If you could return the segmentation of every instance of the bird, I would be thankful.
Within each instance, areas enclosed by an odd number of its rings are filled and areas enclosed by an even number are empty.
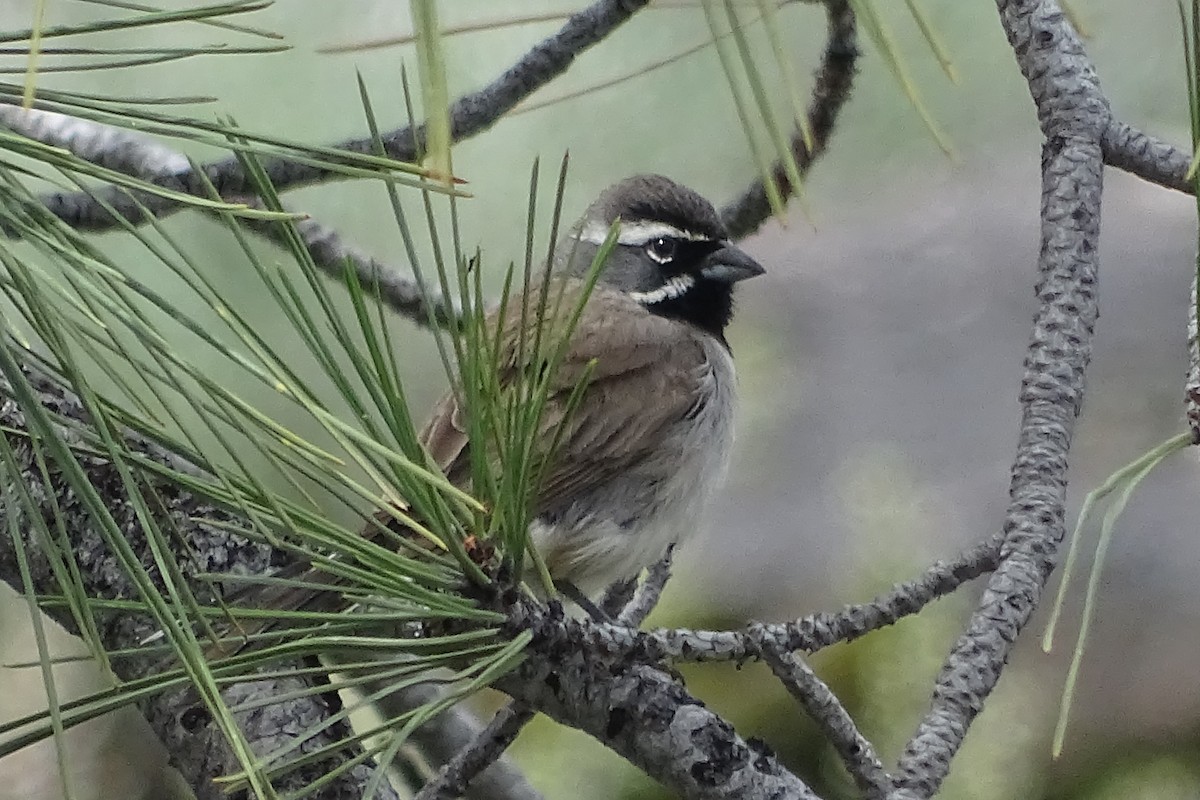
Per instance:
[[[596,359],[581,401],[567,421],[568,429],[536,498],[530,537],[556,582],[590,598],[616,581],[632,578],[698,529],[704,510],[724,478],[733,442],[736,376],[725,331],[732,318],[734,285],[764,273],[762,266],[732,242],[715,208],[698,193],[662,175],[633,175],[603,191],[556,249],[555,273],[576,281],[586,274],[612,226],[616,224],[616,244],[602,266],[596,287],[586,302],[560,368],[558,403],[564,403],[583,364]],[[455,402],[449,394],[430,422],[427,443],[435,457],[441,454]]]
[[[594,614],[590,599],[613,583],[633,578],[697,529],[707,504],[724,478],[733,440],[736,375],[725,331],[732,318],[734,285],[764,273],[759,263],[733,243],[714,206],[694,191],[662,175],[642,174],[627,178],[604,190],[556,246],[547,280],[560,282],[567,308],[584,288],[597,253],[615,227],[615,241],[584,304],[553,377],[538,436],[558,442],[532,498],[530,537],[559,590]],[[419,437],[431,459],[454,485],[468,490],[473,469],[463,393],[449,391],[435,406]],[[497,346],[512,375],[530,367],[515,361],[532,357],[531,348],[516,347],[519,315],[508,313]],[[269,607],[309,608],[314,589],[285,589]],[[569,414],[566,408],[582,375],[586,383]],[[383,512],[369,528],[400,525]],[[309,569],[304,583],[330,581]],[[499,326],[496,311],[486,324]]]

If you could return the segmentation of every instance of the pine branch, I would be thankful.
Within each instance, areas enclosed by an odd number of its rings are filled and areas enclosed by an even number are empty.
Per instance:
[[[200,800],[220,800],[228,795],[212,778],[242,769],[228,741],[190,691],[158,695],[140,704],[141,711],[171,755],[171,762]],[[228,511],[200,501],[170,484],[155,487],[185,538],[187,549],[174,554],[200,599],[212,601],[212,587],[191,577],[199,572],[250,571],[261,573],[277,565],[280,555],[264,544],[251,542],[222,528],[220,523],[236,521]],[[256,753],[267,754],[308,725],[331,715],[321,696],[287,697],[303,683],[295,677],[237,683],[221,692],[228,704],[275,699],[269,706],[236,716],[244,735]],[[65,518],[88,597],[105,600],[136,597],[138,593],[65,479],[52,481],[58,496],[38,496],[45,518],[54,519],[53,502]],[[133,546],[147,563],[153,563],[148,544],[114,467],[104,458],[80,456],[79,460]],[[135,647],[157,629],[150,617],[133,614],[96,612],[96,623],[101,642],[109,652]],[[56,382],[32,372],[28,374],[45,406],[65,419],[88,424],[79,401]],[[38,537],[22,525],[36,592],[50,597],[62,591]],[[321,775],[329,774],[356,755],[358,747],[343,747],[334,756],[302,767],[276,784],[281,793],[298,790]],[[360,765],[336,777],[327,797],[361,797],[373,770],[369,765]],[[125,657],[113,662],[120,679],[132,681],[162,668],[157,658]],[[44,486],[27,439],[10,436],[27,487]],[[0,381],[0,427],[24,431],[25,416]],[[15,550],[6,538],[0,546],[0,579],[19,587]],[[335,744],[352,734],[345,722],[326,729],[310,743],[314,747]],[[23,516],[22,505],[12,484],[0,485],[0,507]],[[46,611],[70,632],[79,633],[73,618],[59,605]],[[133,445],[156,460],[173,463],[177,460],[149,443],[138,442]],[[52,478],[59,474],[52,463]]]
[[[847,0],[824,0],[827,22],[827,39],[807,110],[808,125],[812,135],[812,147],[810,151],[799,128],[793,131],[791,142],[792,155],[801,175],[805,175],[824,151],[834,130],[840,112],[849,98],[860,52],[856,42],[856,21]],[[719,213],[733,239],[741,239],[757,230],[772,214],[764,182],[759,177],[740,196],[723,207]],[[795,192],[782,161],[776,161],[771,170],[771,178],[785,199]]]
[[[954,645],[936,682],[932,705],[899,760],[897,798],[929,798],[937,792],[971,724],[998,681],[1016,639],[1038,605],[1064,531],[1068,454],[1082,400],[1097,311],[1098,261],[1103,162],[1101,140],[1110,123],[1109,108],[1093,68],[1076,34],[1054,0],[997,0],[1003,26],[1031,92],[1045,139],[1042,156],[1042,234],[1037,291],[1040,303],[1027,356],[1020,400],[1023,410],[1000,561],[965,632]]]
[[[833,745],[854,782],[869,800],[877,800],[886,796],[891,787],[892,779],[886,772],[872,744],[862,736],[846,709],[829,688],[804,661],[779,646],[761,626],[751,626],[750,638],[761,646],[761,654],[776,676]]]
[[[190,161],[147,135],[57,113],[0,105],[0,124],[12,131],[44,143],[64,148],[94,164],[142,179],[168,179],[190,171]],[[459,310],[434,287],[429,288],[430,296],[423,295],[417,281],[397,267],[386,264],[344,240],[333,228],[307,216],[294,224],[301,241],[316,266],[336,281],[342,282],[347,264],[353,269],[363,290],[377,296],[392,309],[419,325],[428,325],[430,318],[427,302],[432,304],[434,321],[444,326],[459,318]],[[247,219],[242,222],[245,228],[283,247],[288,247],[283,226],[274,223]],[[254,207],[261,207],[261,203],[253,197],[239,199]]]
[[[461,97],[450,106],[451,142],[459,142],[486,131],[518,103],[565,71],[578,55],[604,39],[646,5],[650,0],[599,0],[570,17],[558,32],[534,46],[489,86]],[[255,186],[238,159],[232,157],[202,165],[201,176],[190,170],[154,178],[157,185],[207,198],[209,182],[222,197],[247,197],[255,195]],[[76,192],[51,194],[42,199],[48,209],[78,231],[100,231],[118,226],[115,218],[89,194]],[[261,164],[272,185],[281,192],[330,181],[340,177],[327,169],[284,159],[267,159]],[[108,190],[101,195],[125,219],[137,225],[144,222],[139,202],[159,219],[175,212],[179,206],[161,197],[138,194],[136,203],[122,191]],[[385,132],[381,138],[385,153],[395,160],[410,162],[424,149],[424,125]],[[338,143],[334,148],[357,154],[375,153],[376,147],[374,137],[361,137]]]

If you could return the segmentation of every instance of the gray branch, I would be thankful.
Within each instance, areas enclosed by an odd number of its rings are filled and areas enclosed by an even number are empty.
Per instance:
[[[1195,184],[1186,177],[1192,155],[1145,133],[1126,123],[1114,119],[1109,122],[1102,135],[1101,144],[1105,164],[1121,169],[1156,184],[1190,194],[1195,194]]]
[[[591,621],[565,619],[532,606],[514,614],[513,626],[533,631],[534,637],[522,666],[496,683],[498,688],[561,723],[583,730],[679,795],[694,800],[773,800],[780,797],[814,800],[818,797],[798,778],[786,770],[771,753],[741,738],[733,728],[664,672],[652,666],[637,652],[597,645],[590,633]]]
[[[565,71],[578,55],[604,39],[646,5],[650,0],[599,0],[571,16],[559,31],[533,47],[498,78],[481,90],[461,96],[449,108],[452,142],[458,142],[486,131],[519,102]],[[193,171],[155,177],[156,185],[207,198],[209,182],[222,197],[248,197],[256,195],[255,185],[236,158],[231,157],[202,165],[200,176]],[[119,222],[88,193],[54,193],[43,198],[48,209],[76,230],[100,231],[115,228]],[[274,187],[280,192],[338,179],[338,175],[322,168],[281,158],[264,159],[261,166]],[[381,137],[385,154],[397,160],[411,162],[424,150],[425,128],[420,125],[385,132]],[[101,196],[126,220],[138,225],[145,221],[142,210],[125,192],[114,189],[104,191]],[[160,196],[139,194],[136,200],[159,219],[180,209],[180,205]],[[376,152],[376,141],[370,136],[341,142],[333,147],[356,155]]]
[[[817,70],[807,114],[808,124],[812,134],[812,149],[809,148],[799,130],[793,133],[791,144],[792,155],[803,178],[826,148],[842,108],[850,96],[859,52],[856,41],[856,24],[854,15],[847,0],[825,0],[828,34],[820,65]],[[742,194],[721,209],[721,217],[733,238],[741,239],[757,230],[772,214],[764,182],[760,176]],[[800,188],[793,186],[782,161],[776,161],[770,170],[771,178],[785,199]]]
[[[997,0],[1003,26],[1031,92],[1045,139],[1042,157],[1042,234],[1037,291],[1040,303],[1027,355],[1020,399],[1023,411],[1000,562],[963,634],[955,644],[937,680],[931,706],[899,762],[897,798],[929,798],[937,792],[971,724],[998,681],[1014,643],[1039,602],[1064,532],[1068,453],[1083,397],[1097,311],[1098,255],[1103,162],[1101,140],[1110,123],[1110,109],[1079,39],[1054,0]]]
[[[931,602],[956,590],[963,584],[996,569],[1004,536],[997,534],[965,551],[950,562],[935,561],[919,578],[895,586],[867,603],[849,605],[837,612],[821,612],[790,622],[759,625],[757,636],[771,639],[784,652],[804,651],[811,653],[840,642],[848,642],[919,612]],[[591,626],[588,633],[600,648],[619,648],[641,653],[645,659],[678,662],[740,662],[759,658],[759,644],[745,631],[723,631],[679,629],[659,629],[640,631],[624,624]]]
[[[776,676],[833,745],[854,782],[869,800],[878,800],[888,794],[892,783],[872,745],[860,732],[844,706],[829,688],[803,660],[782,649],[762,626],[750,626],[750,637],[762,647],[762,656]]]
[[[529,794],[515,795],[508,786],[502,795],[489,791],[487,785],[495,778],[489,779],[489,773],[495,770],[496,764],[504,752],[512,743],[526,724],[534,718],[535,712],[523,703],[513,700],[501,708],[487,725],[479,731],[473,740],[447,760],[436,776],[423,787],[413,800],[441,800],[462,795],[471,783],[470,798],[512,797],[519,796],[535,798],[541,797],[530,788]]]
[[[281,246],[287,246],[288,224],[292,225],[298,238],[318,268],[337,281],[344,281],[347,264],[353,269],[363,290],[376,295],[389,307],[418,324],[447,324],[458,318],[459,312],[454,303],[443,298],[438,287],[427,287],[424,293],[416,279],[397,267],[388,265],[348,243],[332,228],[307,216],[292,223],[247,219],[242,221],[243,227]],[[91,162],[121,173],[150,180],[178,175],[191,169],[187,159],[147,135],[65,115],[8,105],[0,105],[0,125],[29,138],[63,148]],[[237,198],[255,208],[263,205],[256,197]],[[132,225],[126,220],[118,220],[117,225]]]
[[[26,513],[14,481],[23,481],[40,505],[38,512],[49,521],[62,514],[87,596],[105,600],[137,598],[140,594],[56,464],[50,462],[52,494],[48,493],[27,437],[8,437],[17,454],[19,475],[7,475],[0,485],[0,507],[16,512],[37,593],[48,596],[60,594],[59,582],[52,569],[52,557]],[[282,557],[265,544],[251,542],[218,526],[238,521],[227,511],[203,502],[173,486],[159,483],[153,487],[188,546],[173,555],[191,589],[202,602],[213,602],[212,586],[191,577],[200,572],[267,572]],[[233,749],[192,692],[182,691],[158,695],[140,704],[141,711],[172,756],[172,763],[200,800],[220,800],[228,795],[212,777],[242,769]],[[270,703],[253,711],[236,715],[241,730],[255,753],[266,756],[294,738],[295,732],[332,715],[323,697],[313,694]],[[144,564],[155,561],[117,471],[103,458],[79,456],[78,460]],[[95,622],[101,643],[109,651],[132,649],[157,630],[149,617],[127,613],[97,612]],[[297,677],[237,683],[221,692],[228,705],[281,698],[307,685]],[[86,426],[89,422],[79,401],[53,381],[31,375],[41,403],[61,418]],[[357,747],[344,746],[335,755],[304,766],[280,779],[275,786],[282,793],[296,791],[345,763],[359,752]],[[335,778],[322,798],[362,797],[373,767],[361,764]],[[163,667],[158,657],[124,657],[113,662],[119,678],[132,681]],[[25,416],[0,381],[0,426],[25,431]],[[16,552],[7,535],[0,547],[0,579],[20,587]],[[347,722],[331,726],[305,744],[305,750],[338,744],[352,734]],[[79,633],[74,618],[60,607],[47,611],[70,632]],[[173,462],[173,457],[145,442],[138,447],[155,459]],[[69,428],[63,431],[69,442],[76,439]]]

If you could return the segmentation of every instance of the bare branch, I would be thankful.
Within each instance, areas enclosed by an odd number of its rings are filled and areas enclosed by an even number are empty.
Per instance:
[[[816,723],[824,735],[833,745],[858,788],[871,800],[885,797],[891,789],[891,778],[886,772],[871,743],[862,736],[848,712],[829,688],[803,660],[782,649],[763,626],[753,624],[749,630],[749,637],[761,646],[761,654],[776,676]]]
[[[190,163],[185,156],[144,134],[73,117],[62,114],[0,103],[0,124],[14,132],[31,139],[65,149],[93,164],[128,175],[148,179],[178,175],[191,169]]]
[[[461,312],[453,298],[445,298],[437,286],[426,286],[426,292],[422,293],[420,285],[410,271],[386,264],[343,240],[336,230],[311,218],[306,218],[292,223],[316,266],[339,282],[344,281],[346,264],[351,267],[364,291],[377,296],[389,307],[418,325],[427,326],[431,320],[428,306],[432,306],[433,323],[444,327],[459,319]],[[256,220],[243,220],[244,226],[277,242],[281,237],[281,223]]]
[[[847,0],[824,0],[828,27],[827,39],[820,66],[817,71],[807,114],[813,145],[811,152],[799,130],[794,132],[791,143],[792,154],[803,177],[824,151],[842,108],[849,97],[856,69],[856,60],[860,53],[857,47],[855,18]],[[763,182],[759,177],[741,195],[721,209],[721,217],[733,238],[740,239],[752,233],[768,219],[772,214]],[[782,162],[776,161],[771,170],[772,178],[785,198],[795,191]]]
[[[801,780],[787,771],[772,754],[741,738],[732,727],[661,670],[647,665],[637,653],[604,644],[591,634],[596,626],[588,620],[563,619],[543,607],[528,606],[514,611],[512,624],[535,635],[521,666],[497,682],[497,687],[563,724],[583,730],[663,784],[669,790],[691,800],[792,798],[812,800],[817,797]]]
[[[954,645],[935,686],[932,705],[900,759],[897,798],[930,797],[938,790],[970,725],[998,681],[1015,640],[1037,606],[1063,536],[1069,446],[1082,399],[1097,310],[1098,252],[1103,163],[1100,141],[1110,121],[1109,108],[1080,40],[1054,0],[997,0],[1003,25],[1031,91],[1045,139],[1042,160],[1042,244],[1039,259],[1039,308],[1027,356],[1021,398],[1023,413],[1016,459],[1013,467],[1002,559],[964,633]]]
[[[89,161],[119,172],[146,179],[180,174],[190,169],[188,160],[150,137],[139,133],[55,113],[0,104],[0,125],[41,142],[64,148]],[[423,295],[417,281],[396,267],[387,265],[344,241],[335,230],[308,216],[291,224],[317,267],[338,282],[344,280],[347,263],[353,269],[364,291],[375,294],[392,309],[420,325],[428,325],[431,317],[425,303],[432,303],[432,319],[436,324],[446,325],[460,316],[453,300],[447,301],[436,287],[429,287],[429,297]],[[245,219],[244,227],[281,246],[287,246],[287,223]],[[253,197],[240,199],[253,207],[261,207],[261,202]]]
[[[559,31],[533,47],[498,78],[483,89],[460,97],[450,107],[451,138],[454,143],[486,131],[523,99],[566,70],[578,55],[607,37],[615,29],[648,4],[649,0],[600,0],[571,16]],[[158,185],[206,198],[210,181],[222,197],[246,197],[255,195],[254,184],[235,157],[202,165],[203,177],[191,171],[154,179]],[[77,230],[108,230],[118,225],[109,212],[86,193],[57,193],[43,198],[48,209]],[[339,178],[326,169],[285,159],[264,159],[261,166],[274,187],[281,192]],[[386,155],[401,161],[414,161],[424,144],[424,125],[387,131],[381,138]],[[136,225],[144,222],[139,205],[121,191],[110,188],[102,196],[123,217]],[[178,210],[180,206],[160,196],[138,195],[137,200],[158,218]],[[373,137],[351,139],[334,146],[338,149],[360,154],[376,152]]]
[[[644,581],[640,584],[632,597],[616,619],[617,624],[635,628],[641,625],[658,603],[665,585],[670,578],[675,546],[671,546],[660,560],[650,568]]]
[[[415,800],[429,800],[461,794],[476,774],[494,762],[515,739],[523,727],[535,717],[535,712],[519,701],[512,701],[498,712],[489,725],[468,745],[447,762],[436,777],[420,791]],[[607,612],[619,603],[624,605],[617,619],[619,625],[637,627],[654,608],[669,577],[674,548],[672,547],[649,571],[645,580],[634,590],[635,581],[623,582],[612,587],[600,606]],[[472,783],[472,797],[488,798],[494,796]],[[515,796],[510,792],[503,796],[510,797]]]
[[[935,562],[917,579],[902,584],[866,603],[851,605],[837,612],[820,612],[789,623],[761,624],[762,635],[770,637],[784,652],[803,650],[812,653],[836,643],[853,640],[919,612],[931,602],[954,591],[963,584],[995,569],[998,564],[1003,535],[997,534],[965,551],[951,562]],[[743,631],[701,631],[685,629],[658,629],[644,632],[620,625],[595,625],[590,634],[608,646],[624,648],[644,653],[648,659],[687,662],[743,661],[758,658],[758,648]]]
[[[415,796],[413,800],[440,800],[461,795],[476,776],[494,763],[515,740],[524,726],[535,716],[535,712],[519,701],[511,701],[499,710],[488,725],[480,731],[474,740],[446,763],[435,777]],[[514,798],[527,797],[535,800],[541,796],[529,786],[527,794],[516,794],[509,789],[502,794],[491,793],[474,784],[470,793],[472,799],[487,800],[494,798]]]
[[[514,700],[500,710],[489,724],[467,745],[446,762],[436,777],[421,790],[415,800],[431,800],[459,795],[471,784],[471,797],[488,798],[496,796],[472,781],[476,775],[497,760],[516,738],[522,729],[536,714],[524,704]],[[632,580],[611,586],[600,606],[608,613],[624,606],[617,619],[617,624],[636,628],[654,608],[670,575],[673,547],[649,571],[645,580],[639,586]],[[520,796],[508,791],[503,797]]]
[[[1105,163],[1162,186],[1191,194],[1195,192],[1194,184],[1186,179],[1186,174],[1191,158],[1190,154],[1145,133],[1125,123],[1114,119],[1110,121],[1103,133],[1101,144]]]

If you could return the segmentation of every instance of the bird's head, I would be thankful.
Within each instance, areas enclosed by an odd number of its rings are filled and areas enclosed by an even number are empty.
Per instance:
[[[619,220],[617,244],[605,264],[599,279],[600,285],[626,293],[652,313],[680,319],[720,336],[731,318],[733,284],[764,273],[763,267],[732,243],[714,207],[696,192],[660,175],[638,175],[624,180],[604,191],[592,204],[559,249],[559,268],[569,274],[585,275],[614,222]]]

